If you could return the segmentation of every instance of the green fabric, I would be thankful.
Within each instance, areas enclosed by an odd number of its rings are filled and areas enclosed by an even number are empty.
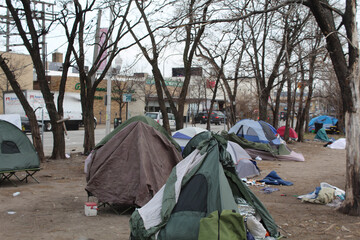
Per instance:
[[[237,217],[230,217],[229,223],[226,223],[225,229],[219,231],[225,234],[235,234],[238,238],[231,236],[222,239],[246,239],[246,235],[244,223],[235,225],[238,229],[233,229],[233,222],[238,221],[238,209],[235,201],[235,197],[241,197],[248,201],[250,205],[254,207],[261,217],[265,227],[273,237],[278,237],[279,233],[276,225],[273,219],[266,209],[251,191],[237,176],[233,164],[228,161],[230,154],[226,151],[227,141],[219,135],[209,132],[203,132],[191,139],[183,151],[183,156],[186,157],[195,149],[199,149],[200,154],[206,154],[202,162],[197,165],[196,168],[185,176],[181,184],[184,186],[192,176],[201,174],[206,178],[208,191],[207,200],[207,209],[206,216],[214,212],[229,212]],[[176,182],[176,166],[172,172],[166,184],[164,191],[161,213],[162,221],[159,225],[147,230],[144,229],[144,225],[137,211],[134,212],[130,220],[130,227],[135,239],[152,239],[155,233],[160,230],[159,236],[161,240],[168,239],[187,239],[185,240],[197,239],[194,234],[199,232],[201,222],[199,218],[205,213],[182,211],[171,213],[176,205],[175,198],[174,186]],[[204,239],[210,239],[205,235]],[[240,234],[235,231],[242,231]],[[230,212],[235,211],[235,213]]]
[[[181,148],[179,145],[165,129],[159,124],[151,118],[149,117],[138,115],[140,116],[135,116],[127,120],[121,124],[112,131],[101,140],[95,147],[96,150],[108,142],[111,138],[128,125],[133,122],[140,121],[145,123],[153,127],[160,132],[171,141],[172,144],[176,147],[179,152],[181,152]]]
[[[172,214],[172,211],[176,204],[175,201],[175,196],[164,195],[163,202],[162,217],[167,223],[161,230],[159,235],[164,237],[159,239],[187,239],[185,240],[197,239],[199,227],[201,217],[206,217],[206,213],[197,212],[193,212],[194,215],[189,216],[189,211],[183,211]],[[191,176],[186,175],[186,179],[184,178],[182,182],[183,187],[191,178],[195,173],[198,175],[203,175],[206,179],[208,183],[207,208],[208,213],[222,208],[221,196],[219,197],[220,186],[219,175],[219,166],[222,167],[219,163],[219,149],[216,141],[209,141],[202,147],[207,149],[207,154],[201,164],[198,164],[199,168],[197,171],[192,171]],[[192,226],[188,229],[184,229],[182,234],[176,232],[172,232],[173,229],[177,227],[182,226],[184,222],[188,222],[186,226]],[[165,192],[172,192],[172,190],[167,189],[169,183],[166,183]],[[168,188],[174,188],[170,184]]]
[[[319,129],[315,137],[315,139],[322,140],[320,141],[328,142],[330,141],[326,133],[326,132],[325,128],[320,128],[322,129]]]
[[[236,210],[238,213],[238,208],[233,196],[231,188],[227,179],[224,173],[224,169],[221,167],[223,166],[219,166],[219,183],[220,189],[219,187],[220,192],[221,204],[222,209],[229,209]]]
[[[22,171],[38,171],[42,169],[40,168],[32,168],[30,169],[13,170],[10,170],[0,171],[0,175],[2,173],[8,173]]]
[[[212,212],[208,217],[201,219],[200,224],[199,235],[198,240],[229,240],[227,239],[236,240],[246,240],[246,232],[244,224],[243,218],[240,214],[230,210],[223,210],[220,215],[218,211]]]
[[[274,157],[280,155],[288,155],[292,152],[291,151],[285,144],[273,145],[262,143],[258,143],[250,141],[244,138],[240,137],[233,133],[228,134],[224,132],[223,131],[222,136],[228,140],[236,143],[240,145],[242,148],[247,149],[253,149],[257,150],[264,151],[271,153]]]
[[[132,214],[130,219],[129,222],[131,230],[131,233],[134,239],[143,240],[148,240],[155,239],[155,234],[157,231],[157,229],[153,228],[146,230],[144,224],[143,220],[137,210],[135,210]]]
[[[252,192],[237,176],[235,171],[233,167],[228,166],[223,169],[225,174],[232,192],[231,195],[241,197],[245,199],[251,206],[255,208],[260,215],[264,223],[266,229],[268,230],[272,237],[279,237],[278,228],[274,220],[263,204],[261,202]],[[250,148],[254,147],[256,149],[270,152],[276,155],[282,154],[286,155],[290,153],[290,152],[286,146],[280,146],[279,149],[274,149],[268,144],[258,143],[254,143],[249,141],[244,138],[239,137],[233,133],[232,134],[222,133],[223,137],[227,137],[229,141],[237,142],[241,146],[246,146]],[[196,147],[200,148],[205,142],[210,140],[213,136],[217,136],[215,140],[219,140],[223,143],[218,145],[226,149],[222,149],[223,153],[222,152],[221,158],[227,157],[227,155],[223,152],[227,153],[226,148],[225,142],[222,142],[220,136],[209,132],[204,132],[199,134],[195,137],[189,141],[188,145],[184,148],[183,153],[183,157],[185,157],[191,153]],[[229,194],[221,193],[221,196],[229,196]],[[222,159],[219,160],[225,163],[227,162]],[[221,181],[221,178],[218,179]]]
[[[182,153],[183,158],[187,157],[187,156],[197,148],[202,149],[203,152],[206,152],[206,144],[200,145],[199,146],[200,142],[207,141],[211,138],[212,134],[210,131],[204,131],[204,132],[197,134],[196,137],[192,138],[187,144],[183,150]]]
[[[169,220],[166,225],[166,227],[161,230],[158,239],[161,240],[167,239],[172,240],[181,240],[194,239],[194,240],[198,238],[199,230],[199,224],[201,219],[205,217],[205,212],[189,211],[183,211],[177,212],[172,214]]]
[[[40,167],[40,162],[37,154],[34,147],[31,142],[26,135],[18,128],[14,125],[6,121],[0,120],[0,172],[5,171],[9,171],[13,170],[20,171],[26,169],[32,169]],[[11,142],[16,145],[19,151],[18,153],[2,153],[2,145],[6,143],[3,142]]]
[[[274,152],[273,151],[272,147],[268,144],[262,143],[258,143],[250,141],[249,141],[246,139],[238,136],[234,133],[226,134],[223,133],[223,138],[224,136],[227,140],[232,141],[238,143],[241,147],[245,149],[249,148],[259,150],[270,152]]]
[[[287,146],[283,144],[279,144],[281,145],[278,145],[277,150],[278,154],[276,155],[288,155],[292,152],[287,148]]]
[[[161,214],[162,222],[158,225],[151,228],[147,230],[145,229],[143,221],[138,211],[134,211],[130,219],[130,226],[134,239],[144,240],[145,239],[155,239],[155,234],[162,228],[167,225],[171,215],[172,211],[176,204],[175,193],[175,184],[177,180],[176,169],[176,165],[172,171],[166,183],[163,197],[162,204]],[[184,186],[198,170],[201,166],[202,163],[200,163],[184,177],[182,182],[182,186]],[[175,218],[181,219],[182,218],[181,214],[176,214],[172,219],[172,223],[176,222]],[[163,237],[170,235],[166,229]],[[190,224],[193,224],[193,221],[189,221]],[[169,228],[172,228],[172,225],[169,225]],[[197,219],[193,217],[192,220]],[[189,215],[185,213],[185,216]]]
[[[182,154],[184,159],[187,156],[196,149],[201,149],[202,154],[203,153],[207,152],[209,144],[209,141],[214,140],[216,140],[219,144],[220,149],[219,154],[221,154],[220,159],[219,159],[224,167],[234,167],[234,163],[233,162],[230,154],[226,151],[227,145],[227,140],[223,137],[217,134],[213,133],[209,131],[205,131],[196,135],[196,137],[192,138],[185,147]]]

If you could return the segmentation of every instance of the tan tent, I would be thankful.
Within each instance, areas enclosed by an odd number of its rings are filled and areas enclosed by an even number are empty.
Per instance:
[[[96,197],[100,202],[114,204],[120,204],[134,206],[142,206],[148,202],[154,195],[165,183],[172,169],[182,158],[180,153],[170,141],[161,133],[154,128],[140,121],[137,121],[130,124],[124,128],[111,138],[108,142],[93,153],[93,158],[88,169],[86,190]]]

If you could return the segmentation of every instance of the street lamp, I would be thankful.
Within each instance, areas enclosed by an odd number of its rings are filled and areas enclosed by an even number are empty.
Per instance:
[[[181,55],[183,54],[177,53],[174,54],[171,54],[165,57],[164,61],[163,62],[163,70],[162,74],[163,72],[163,77],[165,77],[165,63],[168,58],[172,56]]]

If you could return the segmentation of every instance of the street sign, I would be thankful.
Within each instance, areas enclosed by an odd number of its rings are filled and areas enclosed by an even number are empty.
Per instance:
[[[131,102],[132,96],[132,94],[123,94],[123,102]]]

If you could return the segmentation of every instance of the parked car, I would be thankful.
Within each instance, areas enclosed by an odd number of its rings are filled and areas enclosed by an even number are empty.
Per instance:
[[[213,112],[215,115],[215,117],[219,117],[220,118],[220,122],[223,123],[225,123],[226,116],[223,112],[219,111],[213,111]]]
[[[145,116],[149,117],[153,119],[158,122],[162,127],[163,125],[163,117],[161,112],[149,112],[145,113]],[[168,113],[169,123],[171,131],[176,129],[176,123],[174,114],[170,113]]]
[[[195,123],[199,123],[204,124],[207,122],[208,114],[207,112],[200,112],[196,114],[194,118],[195,118]]]
[[[21,128],[23,132],[31,132],[30,122],[29,121],[28,117],[23,116],[19,117],[21,118]],[[42,127],[42,123],[38,121],[38,125],[40,129],[41,132]]]
[[[218,111],[214,111],[211,113],[210,122],[210,123],[214,123],[215,125],[219,125],[225,121],[225,116],[222,112]],[[208,116],[208,112],[204,111],[203,112],[199,112],[199,113],[195,115],[195,123],[200,123],[204,124],[207,122]]]

